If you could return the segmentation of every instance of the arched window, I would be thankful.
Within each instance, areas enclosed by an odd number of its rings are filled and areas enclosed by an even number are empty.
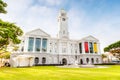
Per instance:
[[[89,63],[89,58],[86,58],[86,62]]]
[[[92,64],[94,64],[94,59],[92,57],[91,60]]]
[[[38,64],[39,62],[39,58],[37,57],[36,56],[34,62],[35,60],[35,64]]]
[[[96,63],[99,63],[99,59],[97,57],[96,59]]]
[[[45,64],[46,62],[46,58],[44,56],[42,59],[42,64]]]

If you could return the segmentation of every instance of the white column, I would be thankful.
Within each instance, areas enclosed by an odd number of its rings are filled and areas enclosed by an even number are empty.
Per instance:
[[[42,53],[42,39],[44,38],[41,38],[41,42],[40,49],[40,53]]]
[[[39,53],[41,50],[41,37],[40,40],[40,45],[39,43],[40,47],[38,48],[40,49]]]
[[[70,54],[69,49],[70,51],[69,46],[69,42],[67,42],[67,54]]]
[[[52,50],[53,52],[51,53],[55,54],[55,42],[54,39],[52,44],[53,46]]]
[[[88,42],[88,47],[89,53],[87,54],[91,54],[90,53],[89,41]]]
[[[58,55],[60,52],[60,48],[59,50],[60,44],[59,40],[58,42],[57,40],[57,50],[58,48],[57,53]]]
[[[77,43],[77,55],[80,54],[79,45],[79,43]]]
[[[93,54],[95,54],[94,49],[94,42],[92,42],[93,52]]]
[[[59,54],[59,43],[57,39],[56,51],[56,54]]]
[[[60,40],[59,42],[59,54],[63,53],[62,52],[62,45]]]
[[[82,42],[82,54],[85,54],[84,42]]]
[[[28,52],[28,49],[29,37],[25,37],[24,46],[24,52]]]
[[[79,43],[77,43],[77,54],[80,54]]]
[[[49,39],[47,37],[47,52],[48,54],[50,50],[49,49],[50,45],[49,47]]]
[[[35,52],[35,46],[36,38],[34,37],[33,49],[32,53],[33,52]]]
[[[100,43],[98,42],[97,44],[98,54],[101,54],[100,47]]]

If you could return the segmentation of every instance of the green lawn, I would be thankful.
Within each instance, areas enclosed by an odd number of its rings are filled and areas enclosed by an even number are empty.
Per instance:
[[[3,67],[5,68],[0,68],[0,80],[120,80],[120,66],[111,66],[108,68],[60,68],[53,66],[39,66],[37,67],[21,68],[11,68],[7,67],[9,68]]]

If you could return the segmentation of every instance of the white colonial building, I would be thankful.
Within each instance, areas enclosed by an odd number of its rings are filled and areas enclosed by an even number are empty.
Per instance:
[[[72,64],[93,64],[102,63],[100,48],[100,44],[98,39],[97,39],[92,36],[88,36],[84,38],[77,40],[73,40],[69,38],[68,23],[68,19],[67,14],[64,10],[60,10],[58,18],[59,30],[59,31],[56,38],[53,38],[48,34],[42,30],[40,29],[33,30],[29,32],[27,32],[24,36],[20,45],[20,49],[19,53],[13,53],[11,56],[11,65],[16,67],[19,66],[28,66],[46,64],[65,64],[63,65]]]

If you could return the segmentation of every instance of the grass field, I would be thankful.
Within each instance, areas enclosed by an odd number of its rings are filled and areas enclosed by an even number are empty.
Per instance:
[[[36,67],[22,68],[12,68],[6,67],[0,68],[0,80],[120,80],[120,66],[114,65],[116,66],[109,66],[109,68],[60,68],[53,66],[40,66]]]

